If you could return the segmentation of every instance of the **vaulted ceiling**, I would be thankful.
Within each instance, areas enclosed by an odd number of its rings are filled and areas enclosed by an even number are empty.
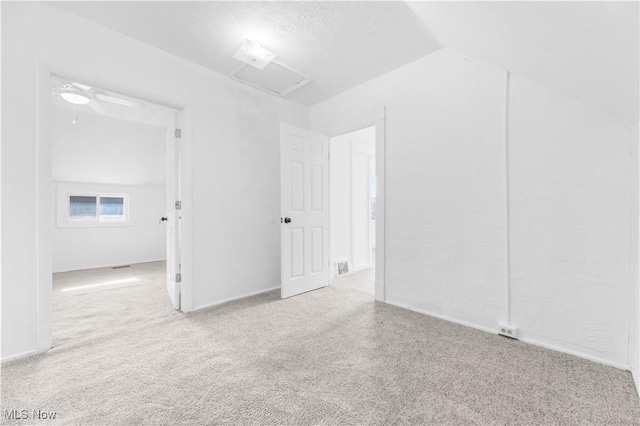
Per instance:
[[[498,2],[409,2],[408,4],[425,23],[440,44],[488,64],[519,74],[603,109],[627,121],[638,122],[639,68],[639,3],[607,1],[559,2],[526,2],[502,1]]]
[[[311,105],[419,58],[439,49],[423,23],[404,2],[266,2],[222,1],[192,2],[185,1],[165,2],[127,2],[57,2],[52,4],[222,74],[229,75],[242,64],[232,57],[247,38],[257,41],[269,50],[276,53],[278,61],[310,77],[313,81],[286,97],[303,104]]]
[[[311,105],[435,51],[447,47],[483,62],[521,75],[591,104],[627,121],[638,122],[638,38],[638,2],[319,2],[59,2],[57,6],[227,76],[240,65],[232,56],[245,38],[254,39],[278,55],[277,60],[313,78],[312,82],[286,97],[295,101]]]

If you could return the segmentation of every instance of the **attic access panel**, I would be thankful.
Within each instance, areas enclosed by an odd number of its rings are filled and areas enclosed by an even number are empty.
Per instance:
[[[309,82],[309,78],[290,68],[276,61],[272,61],[263,69],[259,69],[245,64],[230,75],[231,79],[269,93],[282,97],[296,90]]]

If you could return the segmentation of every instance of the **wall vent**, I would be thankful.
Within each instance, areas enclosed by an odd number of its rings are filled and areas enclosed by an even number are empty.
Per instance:
[[[344,259],[336,261],[336,265],[337,275],[342,275],[346,274],[350,272],[350,267],[349,263],[347,259]]]
[[[229,76],[231,79],[277,96],[283,97],[311,81],[309,78],[287,66],[276,61],[271,61],[264,69],[260,69],[244,64]]]

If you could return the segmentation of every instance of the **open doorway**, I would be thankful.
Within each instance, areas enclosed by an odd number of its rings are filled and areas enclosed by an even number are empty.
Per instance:
[[[332,284],[354,287],[373,295],[375,291],[376,221],[376,194],[377,190],[376,173],[376,126],[366,128],[331,138],[329,142],[331,155],[330,160],[330,255]]]
[[[89,324],[98,325],[102,318],[107,321],[121,309],[137,309],[144,305],[149,309],[180,309],[179,216],[179,161],[176,141],[179,112],[171,108],[96,87],[63,77],[52,75],[50,79],[51,95],[50,111],[51,149],[52,250],[54,339],[60,336],[60,327],[75,327],[80,316]]]

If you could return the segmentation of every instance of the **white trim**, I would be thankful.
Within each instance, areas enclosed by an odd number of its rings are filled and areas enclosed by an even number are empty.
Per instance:
[[[376,137],[376,146],[375,150],[376,166],[376,215],[375,244],[376,248],[375,267],[375,300],[383,302],[387,301],[386,290],[386,232],[387,226],[386,215],[386,140],[386,106],[384,106],[383,119],[375,121]]]
[[[613,362],[594,356],[584,354],[563,348],[537,341],[535,339],[519,338],[518,341],[551,350],[605,365],[624,370],[630,371],[629,366]],[[475,329],[489,333],[489,334],[498,335],[497,331],[489,328],[461,320],[452,318],[445,315],[437,314],[426,310],[414,308],[404,304],[388,300],[385,300],[387,304],[412,311],[467,327]]]
[[[180,112],[179,118],[182,131],[181,137],[178,143],[178,153],[180,164],[179,171],[180,193],[182,205],[181,213],[180,234],[180,268],[182,281],[180,282],[181,312],[191,312],[193,303],[192,244],[192,159],[192,140],[193,118],[192,107],[186,106]]]
[[[384,303],[394,306],[405,309],[422,314],[432,317],[450,322],[467,327],[475,329],[492,334],[497,335],[497,331],[489,328],[461,320],[455,319],[451,317],[444,315],[434,313],[427,310],[420,309],[409,306],[402,303],[392,301],[387,299]]]
[[[278,286],[267,289],[249,293],[242,295],[215,302],[198,307],[192,310],[193,312],[215,307],[228,303],[239,300],[244,299],[266,293],[282,289],[279,284]],[[281,300],[279,296],[277,300]]]
[[[363,265],[357,268],[354,265],[353,269],[346,274],[341,275],[339,276],[343,276],[359,272],[373,268],[374,268],[375,265],[371,262],[367,265]]]
[[[631,152],[631,168],[633,172],[633,176],[631,188],[632,200],[631,217],[632,219],[629,245],[630,243],[629,260],[631,280],[629,289],[630,295],[628,302],[628,313],[629,319],[627,343],[627,361],[631,366],[632,375],[637,392],[640,396],[640,378],[639,374],[640,364],[640,307],[639,270],[639,215],[639,204],[640,200],[639,195],[639,172],[638,127],[636,126],[629,129],[632,135]]]
[[[371,127],[375,127],[375,150],[376,172],[376,186],[377,191],[376,196],[375,247],[376,251],[375,264],[357,270],[367,269],[369,267],[375,267],[375,279],[374,277],[375,293],[374,297],[376,301],[386,302],[386,296],[385,277],[386,231],[386,195],[385,191],[386,173],[385,167],[386,159],[386,105],[384,108],[383,118],[372,121],[360,126],[355,126],[348,130],[341,131],[337,134],[329,136],[329,140],[336,137],[366,129]],[[338,277],[337,271],[333,271],[331,275],[331,279]],[[330,259],[334,259],[330,250],[329,255]],[[331,234],[331,223],[328,230]],[[329,165],[331,162],[331,155],[329,159]],[[353,263],[353,255],[350,263]],[[335,268],[332,263],[331,268]]]
[[[42,350],[38,350],[25,352],[15,355],[10,356],[2,359],[1,362],[3,364],[5,363],[14,361],[25,358],[46,353],[49,349],[44,349]]]
[[[34,352],[44,352],[50,349],[52,344],[53,289],[52,274],[53,253],[52,248],[53,231],[52,226],[52,202],[51,198],[52,172],[51,138],[50,117],[51,106],[50,85],[51,72],[38,60],[36,72],[36,88],[37,92],[36,109],[36,194],[36,222],[35,226],[36,232],[36,263],[37,275],[35,304],[37,308],[36,339],[36,347]]]
[[[53,273],[62,273],[66,272],[79,271],[95,269],[101,269],[114,267],[127,265],[132,266],[147,263],[166,261],[166,258],[160,259],[145,260],[137,261],[125,264],[111,264],[99,266],[93,266],[87,267],[53,271]]]
[[[587,360],[605,365],[623,370],[630,371],[630,367],[625,365],[603,359],[596,356],[588,355],[568,349],[560,347],[550,344],[540,342],[534,339],[523,338],[517,339],[525,343],[566,354]]]
[[[511,253],[510,206],[509,191],[510,193],[509,162],[509,81],[509,71],[505,71],[504,76],[504,106],[503,116],[504,120],[503,127],[504,167],[504,177],[505,181],[504,188],[505,193],[504,197],[505,219],[505,312],[505,325],[512,328],[511,319]]]

